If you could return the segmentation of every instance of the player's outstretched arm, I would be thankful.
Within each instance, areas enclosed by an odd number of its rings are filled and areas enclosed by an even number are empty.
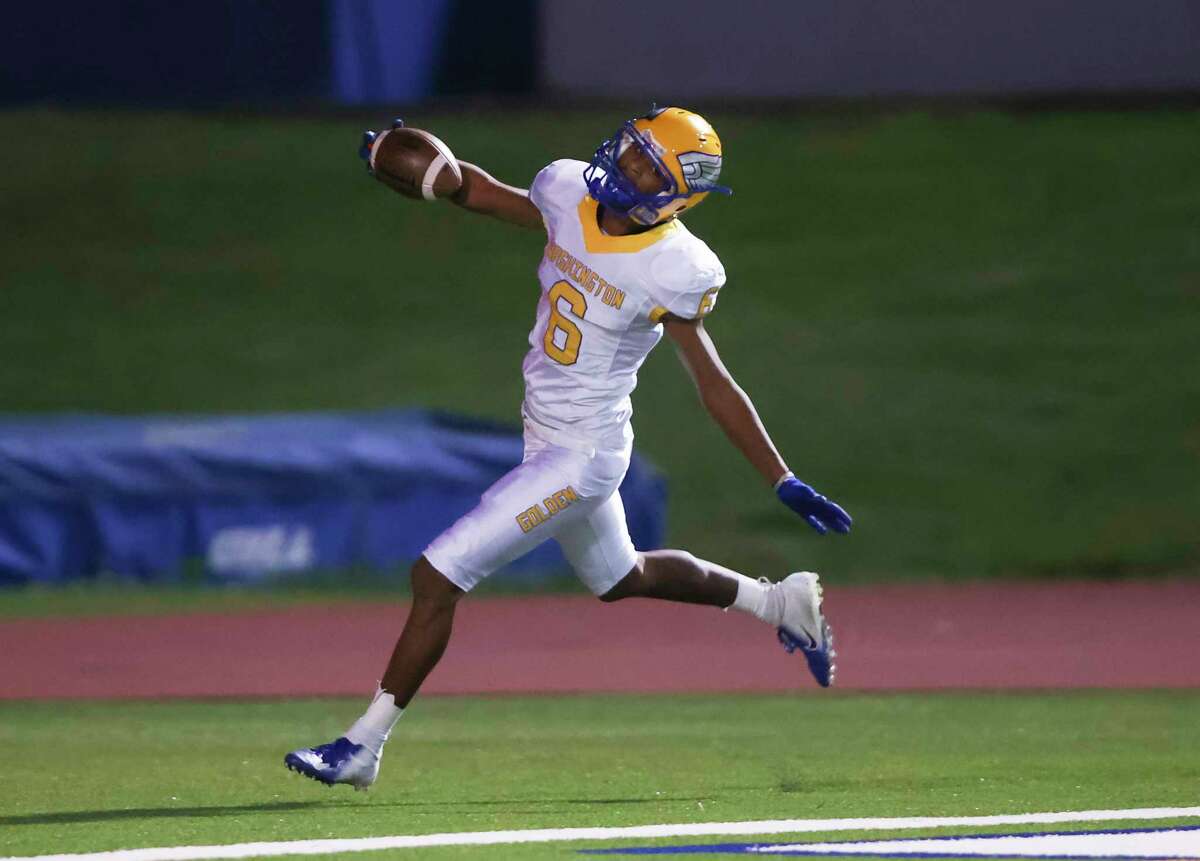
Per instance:
[[[528,190],[510,186],[499,181],[474,164],[457,160],[462,178],[458,191],[448,197],[452,202],[470,211],[487,215],[525,227],[536,228],[544,227],[541,214],[529,198]],[[363,133],[357,156],[366,164],[368,173],[406,196],[412,196],[413,178],[398,188],[386,173],[375,171],[375,149],[387,133],[368,130]],[[392,123],[392,131],[405,128],[403,119],[395,119]]]
[[[459,160],[463,178],[462,186],[449,200],[469,211],[487,215],[527,228],[543,228],[542,215],[529,198],[528,190],[514,187],[501,182],[476,165]]]
[[[830,529],[842,533],[850,532],[851,519],[844,509],[795,478],[778,452],[761,421],[751,400],[725,367],[701,319],[685,320],[668,315],[664,319],[665,331],[675,345],[681,361],[693,379],[704,407],[725,434],[768,483],[772,485],[781,501],[807,521],[814,529],[823,534]]]
[[[669,315],[663,319],[665,331],[675,345],[679,358],[693,379],[704,407],[730,440],[762,476],[767,483],[773,485],[789,470],[770,438],[749,397],[740,387],[723,364],[712,341],[701,320],[683,320]]]

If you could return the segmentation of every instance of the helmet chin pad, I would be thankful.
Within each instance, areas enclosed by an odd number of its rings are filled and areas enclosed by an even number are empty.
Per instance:
[[[642,225],[649,226],[656,224],[659,220],[659,209],[645,205],[638,205],[628,210],[625,214],[635,222]]]

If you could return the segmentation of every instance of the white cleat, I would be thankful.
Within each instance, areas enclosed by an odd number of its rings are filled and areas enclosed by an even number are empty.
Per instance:
[[[822,613],[822,588],[817,574],[810,572],[800,572],[792,574],[776,585],[783,599],[782,622],[777,631],[778,639],[790,654],[800,648],[816,681],[823,687],[830,687],[835,680],[836,668],[832,632]]]
[[[375,782],[379,769],[379,757],[365,746],[352,743],[342,736],[331,743],[293,751],[284,758],[286,767],[327,785],[348,784],[361,791],[368,789]]]

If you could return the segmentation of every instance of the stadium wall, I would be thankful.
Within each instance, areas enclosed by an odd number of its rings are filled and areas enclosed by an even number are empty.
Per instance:
[[[18,2],[5,9],[0,34],[0,104],[43,102],[78,105],[132,105],[144,107],[243,106],[256,108],[322,104],[414,104],[448,94],[511,94],[532,91],[535,79],[536,0],[508,0],[503,4],[479,4],[464,0],[185,0],[164,4],[118,0],[103,4],[42,5]]]
[[[749,0],[733,8],[719,0],[693,0],[685,6],[628,2],[596,4],[585,0],[563,0],[541,4],[541,65],[546,89],[565,96],[655,99],[659,101],[731,98],[785,99],[1167,91],[1200,90],[1200,4],[1183,0],[1152,0],[1140,4],[1117,0],[1014,0],[1004,3],[952,0],[823,0],[801,3]],[[608,53],[580,49],[582,45],[615,46]]]
[[[695,0],[684,7],[621,0],[600,4],[576,0],[512,0],[498,5],[463,0],[222,0],[152,4],[119,0],[106,4],[10,4],[0,28],[0,104],[39,102],[116,105],[285,107],[318,104],[418,104],[453,95],[532,95],[638,100],[779,99],[1200,91],[1200,5],[1186,0],[1155,0],[1137,4],[1113,0],[1017,0],[1003,4],[946,0],[815,0],[803,3],[749,0],[733,10],[717,0]]]

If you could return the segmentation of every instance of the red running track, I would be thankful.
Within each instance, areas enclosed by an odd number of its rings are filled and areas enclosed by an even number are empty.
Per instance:
[[[825,610],[834,627],[839,654],[838,688],[862,690],[1200,686],[1200,579],[1145,582],[1006,583],[826,588]],[[403,604],[341,603],[324,608],[304,607],[268,612],[0,621],[0,699],[363,695],[373,690],[406,613]],[[607,605],[583,596],[464,600],[449,649],[423,693],[783,691],[815,688],[800,657],[785,655],[768,627],[741,613],[643,600]]]

